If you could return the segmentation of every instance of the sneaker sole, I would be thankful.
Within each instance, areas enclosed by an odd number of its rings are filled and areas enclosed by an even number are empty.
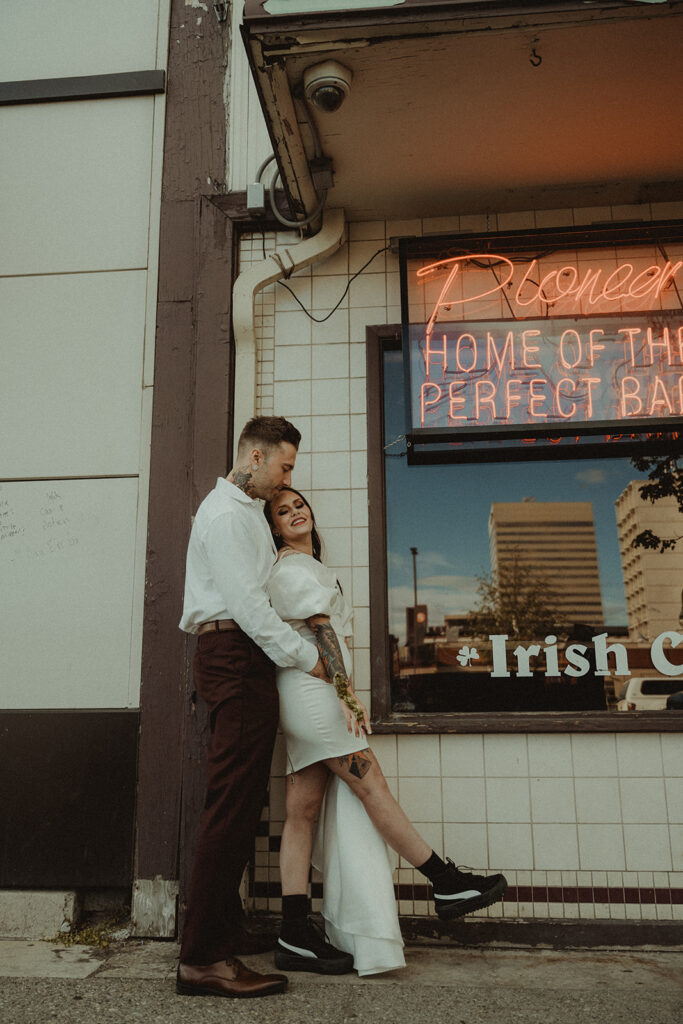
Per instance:
[[[448,903],[440,901],[435,903],[437,916],[444,921],[469,914],[476,910],[487,907],[501,900],[507,888],[507,882],[502,881],[481,895],[464,900],[459,900]]]
[[[317,958],[309,958],[278,951],[275,954],[275,965],[279,970],[294,971],[299,971],[322,974],[335,975],[350,973],[354,969],[352,956],[343,959],[325,960]]]

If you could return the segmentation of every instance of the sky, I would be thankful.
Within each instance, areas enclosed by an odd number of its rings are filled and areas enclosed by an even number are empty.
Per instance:
[[[590,501],[593,507],[605,623],[611,626],[627,624],[624,589],[617,535],[615,501],[630,481],[640,479],[629,458],[528,461],[408,467],[406,457],[387,458],[387,519],[389,586],[389,629],[401,639],[405,638],[405,606],[413,604],[413,563],[410,547],[417,547],[418,602],[429,604],[429,625],[442,625],[444,614],[468,611],[478,605],[477,575],[490,571],[488,520],[492,502],[518,502],[529,496],[537,501]],[[385,422],[387,454],[405,452],[405,443],[390,444],[405,431],[402,391],[402,352],[388,352],[385,365]]]

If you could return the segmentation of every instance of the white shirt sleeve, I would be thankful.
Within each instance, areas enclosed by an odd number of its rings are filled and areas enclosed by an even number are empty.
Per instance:
[[[259,558],[258,539],[239,517],[226,514],[217,517],[209,524],[203,539],[207,558],[217,588],[224,600],[228,614],[279,667],[295,667],[308,673],[318,661],[318,649],[305,640],[276,614],[270,604],[264,588],[259,582]]]

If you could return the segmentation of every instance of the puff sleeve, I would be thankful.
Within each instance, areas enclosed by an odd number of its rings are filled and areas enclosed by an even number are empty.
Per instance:
[[[327,615],[331,617],[340,610],[336,607],[341,597],[335,585],[329,585],[321,579],[316,571],[315,563],[306,555],[293,554],[283,558],[276,564],[269,578],[267,586],[272,606],[279,616],[286,621],[302,621],[314,615]]]

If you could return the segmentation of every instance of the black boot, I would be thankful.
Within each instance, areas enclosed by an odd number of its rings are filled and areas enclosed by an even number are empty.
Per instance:
[[[301,896],[285,896],[283,900],[283,918],[281,930],[275,951],[275,964],[280,970],[301,971],[324,974],[344,974],[353,970],[353,956],[338,949],[327,941],[322,929],[308,917],[308,898]]]
[[[487,876],[462,871],[456,867],[450,859],[446,858],[447,868],[431,877],[436,913],[442,919],[450,919],[466,915],[476,910],[489,906],[502,899],[508,883],[502,874]]]

